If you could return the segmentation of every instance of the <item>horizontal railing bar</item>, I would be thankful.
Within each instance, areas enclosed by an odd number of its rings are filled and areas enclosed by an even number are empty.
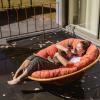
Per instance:
[[[22,8],[26,7],[26,8],[39,6],[44,5],[50,5],[51,4],[51,5],[55,4],[59,4],[57,2],[56,3],[44,3],[33,5],[22,5],[24,6],[16,5],[9,7],[11,8],[7,7],[3,7],[3,9],[12,9],[16,7],[18,8]],[[2,9],[1,6],[0,9]]]
[[[20,35],[14,35],[10,37],[11,36],[3,37],[3,38],[6,38],[7,40],[11,38],[14,38],[14,36],[16,37],[18,37],[18,36],[23,36],[23,37],[31,37],[31,35],[33,36],[33,35],[38,35],[39,32],[42,35],[44,34],[42,32],[44,32],[42,29],[41,31],[36,31],[36,32],[29,32],[30,34],[27,34],[28,33],[20,34]],[[58,31],[58,30],[61,30],[62,28],[59,28],[57,27],[57,28],[47,29],[45,30],[45,33],[53,30],[57,30]],[[26,34],[26,35],[25,34]],[[0,39],[1,39],[1,38]]]
[[[2,35],[2,38],[0,38],[1,40],[3,38],[7,38],[15,36],[19,36],[27,34],[29,35],[29,33],[33,33],[37,32],[35,33],[40,32],[44,32],[44,30],[39,30],[37,31],[32,31],[27,33],[23,33],[19,35],[17,34],[18,35],[14,35],[3,37]],[[50,28],[46,29],[45,30],[46,31],[54,29],[62,29],[58,27],[53,27],[55,28],[53,28],[48,29]]]

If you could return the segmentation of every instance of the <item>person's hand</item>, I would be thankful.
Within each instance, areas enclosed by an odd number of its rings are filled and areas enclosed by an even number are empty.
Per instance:
[[[59,52],[56,52],[54,56],[55,57],[57,57],[59,54]]]
[[[36,53],[33,53],[33,55],[36,55]]]
[[[61,48],[61,45],[56,44],[56,46],[58,49]]]
[[[71,53],[76,54],[77,54],[76,51],[77,50],[73,50],[72,48]]]

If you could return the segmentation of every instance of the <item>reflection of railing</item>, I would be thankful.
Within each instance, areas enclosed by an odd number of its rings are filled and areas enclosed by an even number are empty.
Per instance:
[[[59,26],[56,22],[56,7],[57,9],[59,8],[59,4],[57,3],[52,3],[48,4],[43,4],[35,6],[36,7],[30,6],[26,7],[26,6],[22,8],[20,7],[6,8],[2,11],[0,11],[0,36],[1,40],[2,38],[6,38],[16,36],[18,36],[31,33],[43,31],[52,29],[57,28],[59,28]],[[58,21],[59,23],[59,19],[58,17]],[[58,15],[59,17],[59,12]]]

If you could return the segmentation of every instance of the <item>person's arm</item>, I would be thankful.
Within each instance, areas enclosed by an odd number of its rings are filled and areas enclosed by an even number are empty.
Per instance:
[[[67,65],[68,61],[69,60],[67,60],[63,57],[57,52],[55,55],[56,58],[57,56],[57,58],[62,65],[65,66]]]
[[[56,44],[57,49],[59,49],[66,52],[67,53],[68,52],[68,48],[65,48],[64,46]]]

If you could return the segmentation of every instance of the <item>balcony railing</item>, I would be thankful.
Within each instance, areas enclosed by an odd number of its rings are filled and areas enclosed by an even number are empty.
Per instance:
[[[60,10],[58,9],[59,7],[59,3],[51,3],[49,4],[41,4],[34,6],[23,6],[25,7],[16,6],[9,8],[2,8],[4,9],[0,11],[0,39],[11,37],[25,35],[29,35],[30,33],[34,34],[34,33],[43,31],[43,32],[47,30],[56,29],[54,28],[59,28],[59,26],[56,22],[56,9]],[[59,13],[57,13],[58,15],[58,24],[59,22]]]

